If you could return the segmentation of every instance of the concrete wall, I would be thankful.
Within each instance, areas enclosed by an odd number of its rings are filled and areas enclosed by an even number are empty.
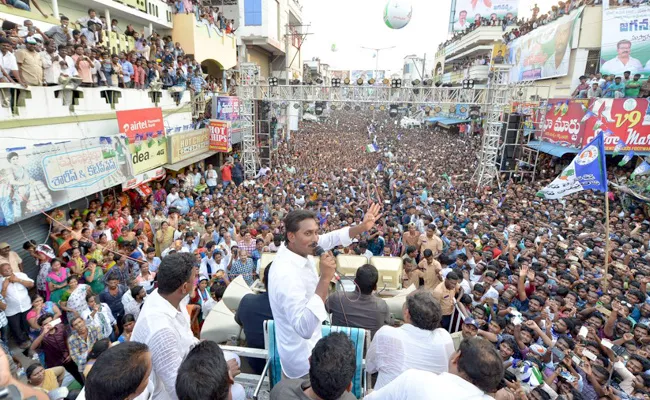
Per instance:
[[[600,49],[601,45],[602,25],[602,6],[595,6],[591,7],[585,7],[583,14],[581,25],[581,30],[578,47],[580,48],[593,49]]]
[[[247,62],[258,64],[260,67],[260,73],[261,77],[268,78],[271,73],[270,69],[269,54],[263,50],[258,48],[252,47],[247,47],[247,54],[248,52]]]
[[[172,34],[175,41],[179,42],[187,54],[194,54],[194,57],[200,62],[210,59],[217,61],[225,69],[229,69],[233,67],[237,64],[236,55],[236,39],[233,35],[220,34],[212,28],[201,22],[196,21],[194,14],[176,14],[174,17],[174,28]]]

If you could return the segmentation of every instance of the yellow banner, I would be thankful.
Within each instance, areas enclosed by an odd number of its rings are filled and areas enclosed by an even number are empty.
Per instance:
[[[210,135],[207,129],[197,130],[181,134],[170,136],[170,145],[169,152],[170,152],[169,163],[173,164],[208,151],[210,143]]]
[[[163,165],[167,163],[167,141],[165,136],[145,141],[129,144],[129,148],[132,158],[134,174],[140,174],[154,169],[159,166]]]

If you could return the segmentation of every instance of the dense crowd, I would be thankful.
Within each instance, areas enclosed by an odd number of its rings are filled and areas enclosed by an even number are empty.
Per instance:
[[[614,74],[604,75],[598,73],[588,76],[580,76],[579,83],[572,94],[572,98],[647,98],[650,94],[650,78],[643,82],[641,79],[641,74],[636,74],[632,75],[630,71],[625,71],[621,77]]]
[[[134,190],[90,200],[88,209],[56,210],[49,215],[53,226],[50,244],[24,243],[38,264],[39,273],[34,281],[23,272],[23,260],[5,243],[0,243],[3,338],[6,352],[8,333],[34,364],[25,366],[30,385],[47,390],[86,383],[86,396],[115,373],[100,354],[124,351],[111,342],[146,343],[137,354],[150,360],[152,370],[173,398],[225,398],[211,393],[231,393],[234,399],[251,394],[231,382],[241,367],[236,358],[207,342],[196,344],[204,320],[231,282],[241,276],[249,286],[259,277],[272,294],[290,284],[288,280],[274,281],[271,265],[260,278],[261,253],[282,251],[288,240],[286,217],[294,210],[310,210],[321,234],[351,227],[370,227],[366,232],[343,239],[333,253],[401,257],[404,263],[403,285],[416,290],[404,298],[403,316],[397,321],[377,293],[378,271],[369,263],[358,269],[355,279],[357,295],[330,294],[324,301],[334,324],[366,328],[374,335],[365,361],[369,371],[377,374],[374,392],[367,398],[467,398],[485,393],[504,399],[594,399],[648,398],[650,364],[650,303],[648,299],[650,232],[646,206],[612,192],[610,268],[605,272],[604,195],[584,191],[560,201],[542,200],[534,196],[562,167],[562,160],[540,157],[536,182],[504,181],[500,187],[474,187],[470,182],[477,163],[475,154],[481,138],[425,129],[397,129],[393,119],[375,121],[369,134],[369,118],[341,110],[322,123],[303,123],[290,142],[281,142],[269,168],[262,168],[255,178],[244,176],[238,153],[220,167],[197,165],[152,185],[153,195],[144,198]],[[332,335],[319,340],[311,352],[308,378],[288,379],[271,392],[271,399],[303,399],[297,393],[325,398],[346,398],[355,364],[351,344],[344,336]],[[260,323],[274,317],[268,294],[254,294],[244,298],[236,314],[251,347],[264,347]],[[167,318],[163,300],[187,309],[189,338],[150,340],[168,328],[142,316],[161,309],[159,318]],[[199,378],[189,363],[210,363],[223,375]],[[620,181],[626,172],[610,167],[610,181]],[[366,152],[367,144],[374,141],[380,151]],[[138,383],[148,380],[141,372]]]
[[[109,25],[103,16],[98,16],[94,9],[88,9],[88,16],[73,22],[66,16],[60,16],[60,24],[44,32],[27,19],[22,26],[4,19],[0,33],[0,50],[2,54],[0,65],[0,82],[17,83],[26,86],[50,86],[61,85],[65,88],[73,89],[79,86],[88,87],[102,86],[139,89],[162,88],[177,92],[188,90],[195,92],[210,91],[221,92],[223,88],[222,78],[210,77],[206,80],[200,65],[193,57],[187,55],[179,42],[174,42],[170,36],[153,32],[147,36],[143,30],[139,32],[130,25],[123,29],[115,18]],[[104,45],[108,30],[134,38],[134,47],[128,51],[115,52]],[[226,24],[225,31],[233,34],[232,21],[227,22],[218,9],[206,8],[199,17],[211,24]],[[16,92],[5,88],[2,92],[3,106],[7,105]]]

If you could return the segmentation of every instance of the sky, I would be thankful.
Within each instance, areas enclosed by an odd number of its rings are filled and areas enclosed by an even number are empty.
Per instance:
[[[439,43],[447,39],[447,34],[451,4],[451,0],[410,0],[413,9],[412,18],[408,25],[398,30],[388,28],[383,21],[383,11],[386,0],[300,0],[303,7],[303,24],[312,26],[303,27],[303,32],[309,33],[303,45],[303,60],[310,60],[314,57],[318,57],[332,69],[375,69],[376,60],[373,56],[376,52],[361,47],[376,48],[397,47],[379,52],[379,70],[388,70],[394,72],[401,70],[405,56],[412,55],[422,57],[426,54],[427,60],[433,60]],[[533,4],[537,3],[542,13],[549,9],[558,0],[520,0],[520,16],[529,17]],[[337,51],[332,51],[332,45],[336,45]]]

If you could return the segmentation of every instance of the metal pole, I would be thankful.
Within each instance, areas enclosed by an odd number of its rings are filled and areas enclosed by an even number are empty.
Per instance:
[[[423,63],[422,68],[422,80],[426,79],[426,53],[424,53]]]

